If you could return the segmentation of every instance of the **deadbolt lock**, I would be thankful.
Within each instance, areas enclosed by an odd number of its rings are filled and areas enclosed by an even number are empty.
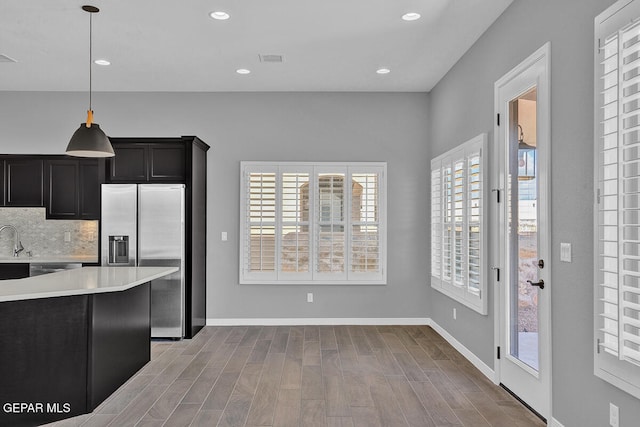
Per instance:
[[[539,269],[543,269],[544,267],[544,260],[540,259],[537,264]]]

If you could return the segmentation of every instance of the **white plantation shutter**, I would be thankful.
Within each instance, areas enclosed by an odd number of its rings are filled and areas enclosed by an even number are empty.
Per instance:
[[[431,165],[431,260],[431,286],[438,290],[481,313],[486,314],[487,306],[485,295],[486,284],[483,254],[487,252],[483,235],[485,227],[483,179],[483,151],[486,146],[486,133],[475,138],[432,160]]]
[[[318,196],[316,208],[317,220],[316,245],[317,251],[316,264],[317,272],[321,273],[345,273],[345,199],[346,195],[345,182],[345,174],[337,172],[319,173],[316,180]],[[333,277],[339,277],[334,274]]]
[[[620,103],[622,120],[622,151],[621,155],[622,165],[622,184],[619,189],[623,196],[619,202],[624,212],[621,216],[623,222],[622,247],[619,264],[620,268],[619,299],[620,332],[619,349],[622,358],[640,366],[640,22],[622,31],[618,58],[621,62],[622,74]]]
[[[443,249],[442,270],[442,277],[444,281],[451,283],[451,275],[453,264],[453,243],[452,239],[453,225],[453,172],[449,158],[447,163],[443,165],[442,173],[444,178],[443,181],[443,200],[444,214],[442,235],[443,239],[442,245]]]
[[[452,239],[454,243],[453,278],[453,284],[457,286],[462,287],[466,285],[465,277],[466,265],[466,259],[465,254],[466,250],[465,231],[466,218],[465,203],[467,196],[465,186],[466,165],[464,157],[461,159],[456,159],[453,164],[453,216]]]
[[[441,162],[434,160],[431,163],[431,274],[436,277],[440,277],[442,272],[442,259],[443,255],[442,248],[442,223],[443,219],[442,210],[443,206],[442,193],[442,178]]]
[[[246,243],[248,248],[248,271],[275,272],[275,243],[276,209],[275,173],[249,173],[248,180],[248,187],[246,203],[248,204],[248,213],[247,217],[249,230],[248,238]]]
[[[483,207],[482,176],[482,172],[480,166],[481,156],[481,152],[472,150],[467,156],[467,217],[466,231],[467,233],[467,255],[468,277],[467,285],[468,291],[479,295],[482,279],[482,269],[481,259],[482,249],[482,222],[483,218],[482,211]]]
[[[382,226],[380,212],[380,192],[381,172],[359,172],[352,169],[351,178],[351,206],[350,210],[351,222],[350,255],[350,275],[363,277],[380,275],[382,266],[381,259],[381,232]]]
[[[594,371],[596,375],[640,398],[640,23],[637,19],[640,15],[640,2],[626,2],[621,10],[617,3],[597,19],[596,40],[599,46],[596,56],[596,164],[595,183],[597,190],[595,216],[595,315],[595,335],[597,346]],[[619,14],[610,20],[612,10]]]
[[[385,192],[386,188],[385,164],[340,163],[242,162],[241,229],[241,283],[315,283],[384,284],[386,280],[385,266],[386,256]]]
[[[309,173],[290,173],[286,172],[281,174],[281,228],[280,267],[283,272],[305,273],[310,271],[309,220],[309,203],[304,197],[309,184]]]

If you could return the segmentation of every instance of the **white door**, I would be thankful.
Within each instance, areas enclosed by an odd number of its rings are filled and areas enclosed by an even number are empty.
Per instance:
[[[548,43],[495,83],[496,114],[495,134],[498,172],[496,190],[497,222],[498,238],[494,245],[496,260],[496,340],[500,349],[496,352],[496,370],[500,383],[545,419],[551,414],[550,288],[554,286],[550,279],[550,212],[549,208],[550,142],[549,44]]]

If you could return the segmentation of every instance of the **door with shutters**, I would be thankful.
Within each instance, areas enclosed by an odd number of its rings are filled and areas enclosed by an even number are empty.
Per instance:
[[[498,155],[497,163],[499,172],[496,198],[499,239],[494,245],[499,263],[496,278],[496,340],[498,344],[496,368],[500,384],[514,394],[545,419],[551,414],[551,390],[550,287],[554,286],[550,281],[550,188],[549,184],[550,146],[549,68],[550,46],[546,44],[496,83],[495,88],[497,118],[495,132]]]

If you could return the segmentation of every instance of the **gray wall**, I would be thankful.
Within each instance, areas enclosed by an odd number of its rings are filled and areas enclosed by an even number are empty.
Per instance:
[[[592,240],[593,148],[593,24],[595,16],[612,4],[614,0],[516,0],[431,92],[430,134],[430,158],[480,133],[493,131],[494,115],[494,82],[545,43],[551,40],[552,248],[552,278],[550,286],[552,305],[553,389],[553,417],[566,426],[608,426],[608,403],[612,402],[620,406],[621,427],[636,426],[640,417],[640,402],[593,376],[593,280],[592,269],[593,245]],[[493,366],[494,342],[493,294],[489,294],[490,316],[480,316],[431,289],[429,289],[429,315],[490,366]],[[559,262],[559,242],[571,242],[573,246],[573,263]],[[451,314],[453,307],[457,307],[458,320],[454,321]]]
[[[212,146],[208,156],[208,281],[207,314],[209,318],[344,318],[427,317],[426,257],[428,244],[427,187],[428,165],[428,95],[423,93],[410,94],[358,93],[194,93],[186,94],[96,93],[94,99],[95,119],[110,136],[165,136],[196,135]],[[239,167],[240,160],[361,161],[388,161],[388,286],[308,286],[238,285]],[[30,93],[5,92],[0,94],[0,153],[62,153],[72,133],[85,118],[87,95],[80,93]],[[314,303],[306,303],[306,292],[314,291]],[[220,242],[221,231],[228,231],[229,242]]]

